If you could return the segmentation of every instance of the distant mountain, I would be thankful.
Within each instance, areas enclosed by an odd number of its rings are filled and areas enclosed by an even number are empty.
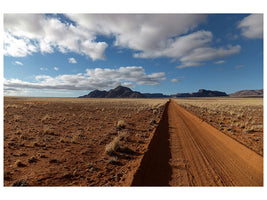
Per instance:
[[[147,98],[169,98],[172,96],[169,95],[165,95],[161,93],[143,93],[143,95]]]
[[[106,98],[143,98],[143,95],[139,92],[132,91],[131,89],[126,87],[120,86],[119,86],[114,89],[112,89],[108,92],[107,93]]]
[[[186,97],[212,97],[225,96],[229,96],[224,92],[207,90],[201,89],[197,92],[193,93],[178,93],[174,95],[165,95],[161,93],[142,93],[135,91],[133,91],[129,88],[121,86],[119,86],[114,89],[112,89],[108,91],[103,91],[95,90],[86,95],[78,97],[81,98],[157,98]]]
[[[95,90],[86,95],[78,97],[81,98],[145,98],[145,96],[139,92],[133,91],[129,88],[121,86],[119,86],[114,89],[112,89],[107,92],[108,91],[103,91]]]
[[[178,93],[175,95],[171,95],[174,97],[214,97],[225,96],[229,96],[224,92],[218,91],[214,91],[202,89],[201,88],[198,92],[192,93]]]
[[[238,91],[229,95],[232,97],[238,97],[253,96],[263,96],[263,89],[259,90],[244,90]]]
[[[91,98],[105,98],[108,93],[109,92],[97,90],[95,90],[93,91],[87,95],[82,96],[84,97]]]

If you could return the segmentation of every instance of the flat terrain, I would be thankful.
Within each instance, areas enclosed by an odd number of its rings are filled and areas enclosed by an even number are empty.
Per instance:
[[[132,183],[133,186],[224,186],[263,186],[263,157],[236,141],[221,132],[195,116],[176,104],[172,99],[167,107],[167,111],[163,113],[163,117],[159,128],[151,142],[148,152],[146,153],[136,174]]]
[[[227,135],[261,155],[263,155],[263,98],[182,98],[178,99],[174,99],[177,103],[206,122],[213,126],[222,132]]]
[[[219,105],[209,102],[210,98],[169,100],[165,99],[88,99],[66,98],[26,98],[4,97],[4,186],[134,186],[263,186],[263,157],[257,149],[259,142],[258,135],[263,136],[261,127],[262,119],[262,103],[256,104],[253,100],[243,105],[242,100],[232,101],[229,105],[223,102]],[[245,131],[239,126],[229,126],[230,122],[237,119],[244,122],[246,129],[254,123],[259,125]],[[250,138],[256,142],[251,145],[242,139],[248,133]],[[235,134],[219,131],[228,125]],[[217,124],[224,123],[221,128],[216,128]]]
[[[126,185],[131,173],[137,168],[138,162],[145,151],[160,118],[163,107],[167,100],[121,99],[88,99],[66,98],[21,98],[5,97],[4,100],[4,186],[20,185],[41,186],[103,186],[116,185],[114,186]],[[105,149],[106,145],[112,142],[119,135],[123,136],[119,140],[122,152],[117,152],[116,155],[110,156],[105,153]],[[122,120],[126,123],[125,127],[118,127],[117,123]]]

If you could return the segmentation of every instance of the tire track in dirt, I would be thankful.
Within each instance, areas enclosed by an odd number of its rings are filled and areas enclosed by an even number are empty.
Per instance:
[[[152,139],[147,152],[146,152],[134,177],[131,185],[134,186],[263,186],[263,157],[234,140],[187,111],[178,105],[171,99],[166,106],[158,127]]]

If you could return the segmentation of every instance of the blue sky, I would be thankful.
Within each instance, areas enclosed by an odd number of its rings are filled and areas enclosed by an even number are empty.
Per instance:
[[[118,14],[109,15],[99,14],[52,14],[4,14],[4,95],[19,96],[44,96],[75,97],[86,94],[95,89],[108,90],[119,85],[127,86],[137,91],[155,93],[174,94],[184,92],[195,92],[199,89],[206,89],[223,91],[230,93],[245,89],[263,89],[263,15],[259,14],[129,14],[122,15]]]

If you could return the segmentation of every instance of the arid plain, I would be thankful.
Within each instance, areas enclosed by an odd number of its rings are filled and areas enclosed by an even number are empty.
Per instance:
[[[58,98],[4,97],[4,186],[11,186],[161,186],[251,186],[263,186],[263,98],[196,98],[164,99],[94,99]]]
[[[70,185],[75,186],[91,186],[127,185],[131,174],[138,166],[138,161],[146,150],[155,128],[160,118],[163,107],[167,100],[132,100],[114,99],[110,100],[104,99],[52,98],[22,98],[5,97],[4,102],[4,186],[19,185],[42,186],[66,186]],[[116,137],[120,137],[119,140],[120,152],[113,153],[106,153],[106,146],[111,143]]]

